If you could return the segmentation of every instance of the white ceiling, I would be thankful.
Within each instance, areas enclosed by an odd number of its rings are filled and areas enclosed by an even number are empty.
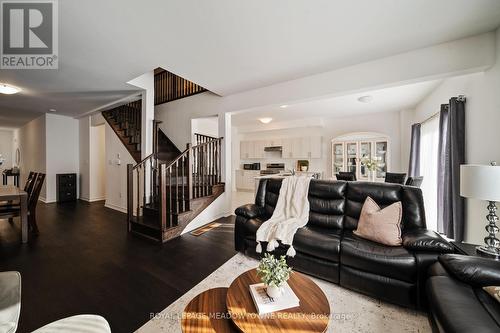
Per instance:
[[[127,95],[135,88],[125,84],[130,80],[159,66],[193,81],[220,95],[225,95],[338,68],[491,30],[500,25],[500,1],[496,0],[342,0],[273,0],[236,1],[156,0],[143,1],[131,0],[59,0],[59,70],[0,70],[0,82],[7,82],[21,87],[24,91],[16,96],[0,96],[0,126],[18,124],[53,107],[61,114],[74,116]]]
[[[272,123],[293,121],[298,119],[311,118],[325,118],[353,116],[379,112],[385,112],[398,111],[414,107],[417,104],[441,83],[441,80],[430,81],[400,86],[331,98],[312,101],[297,104],[289,105],[285,108],[276,107],[272,108],[258,108],[238,113],[233,114],[232,119],[232,124],[237,127],[242,126],[250,127],[255,126],[265,130],[267,124],[263,124],[257,119],[268,117],[274,118]],[[357,100],[359,97],[368,95],[374,99],[368,103],[363,103]]]

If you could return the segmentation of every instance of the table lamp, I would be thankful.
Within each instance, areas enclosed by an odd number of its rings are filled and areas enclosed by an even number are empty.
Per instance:
[[[491,165],[460,165],[460,193],[463,197],[479,199],[488,201],[489,203],[487,208],[490,213],[486,216],[488,223],[484,229],[488,232],[488,236],[484,238],[485,245],[476,247],[478,251],[487,255],[496,257],[500,257],[500,242],[496,235],[499,230],[496,224],[498,220],[496,213],[497,208],[495,202],[500,201],[500,166],[497,166],[495,162],[492,162]]]

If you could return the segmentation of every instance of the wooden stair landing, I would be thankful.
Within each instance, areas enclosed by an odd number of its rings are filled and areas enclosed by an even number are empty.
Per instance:
[[[143,216],[138,218],[135,216],[131,218],[129,230],[134,234],[163,243],[179,236],[191,221],[219,197],[225,190],[225,183],[220,183],[212,186],[212,194],[199,198],[191,199],[189,205],[190,209],[189,210],[172,215],[171,227],[161,230],[161,223],[158,215],[159,211],[157,204],[149,204],[143,207]]]

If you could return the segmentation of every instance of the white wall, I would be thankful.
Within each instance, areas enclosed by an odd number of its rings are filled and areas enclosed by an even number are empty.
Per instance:
[[[106,196],[106,152],[105,148],[106,144],[105,137],[105,124],[97,126],[91,126],[90,129],[90,192],[89,201],[105,200]]]
[[[4,169],[8,169],[12,168],[14,162],[13,159],[14,156],[13,151],[13,141],[14,135],[12,130],[0,130],[0,152],[1,156],[4,160],[3,165],[0,166],[0,174]]]
[[[79,159],[80,181],[80,199],[87,201],[91,200],[90,199],[90,117],[86,117],[79,119]]]
[[[106,186],[106,199],[105,206],[126,213],[127,211],[127,164],[136,164],[136,162],[114,132],[112,128],[105,122],[105,142],[106,170],[105,174]]]
[[[65,173],[74,173],[79,174],[79,121],[73,118],[52,114],[46,114],[46,178],[45,182],[46,186],[46,191],[45,202],[56,202],[56,174]]]
[[[497,146],[500,142],[500,131],[498,127],[500,123],[500,29],[496,31],[497,48],[495,65],[484,72],[447,79],[431,94],[416,107],[411,121],[406,124],[406,128],[414,122],[420,122],[440,109],[440,105],[448,102],[449,98],[463,93],[466,97],[466,163],[487,164],[494,160],[500,161],[500,150]],[[486,207],[487,203],[472,199],[467,199],[466,216],[465,241],[482,245],[485,234],[484,227],[486,223],[485,216],[487,212]],[[409,153],[405,151],[405,156]]]
[[[244,133],[238,135],[237,139],[233,139],[233,154],[238,154],[232,159],[240,161],[235,165],[232,166],[236,169],[242,169],[242,163],[261,162],[261,168],[265,168],[265,163],[285,163],[285,169],[291,169],[296,168],[297,159],[285,159],[279,158],[280,154],[275,152],[270,153],[266,153],[267,159],[245,160],[239,160],[239,142],[243,140],[264,140],[277,138],[305,137],[309,136],[313,137],[322,136],[322,159],[309,159],[310,163],[309,170],[315,172],[322,172],[325,178],[331,178],[332,174],[331,165],[332,161],[331,150],[331,141],[339,136],[355,132],[375,132],[387,135],[390,139],[390,150],[391,160],[390,171],[399,172],[402,168],[400,163],[401,159],[400,154],[401,150],[400,141],[400,112],[384,112],[379,113],[352,117],[332,118],[324,118],[322,122],[323,126],[306,127]]]
[[[215,137],[219,137],[219,129],[218,116],[208,117],[192,119],[191,123],[192,139],[191,143],[195,143],[195,138],[194,133]]]
[[[30,171],[46,173],[46,116],[44,115],[31,121],[22,127],[16,130],[14,135],[17,142],[14,143],[15,148],[19,148],[21,153],[20,166],[20,184],[24,188],[24,184]],[[46,184],[45,182],[40,194],[40,199],[45,200],[46,194]]]

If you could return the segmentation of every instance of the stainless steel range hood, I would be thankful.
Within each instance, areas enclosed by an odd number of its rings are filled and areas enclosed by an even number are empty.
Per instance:
[[[282,150],[282,146],[270,146],[268,147],[264,147],[264,151],[267,152],[281,152]]]

